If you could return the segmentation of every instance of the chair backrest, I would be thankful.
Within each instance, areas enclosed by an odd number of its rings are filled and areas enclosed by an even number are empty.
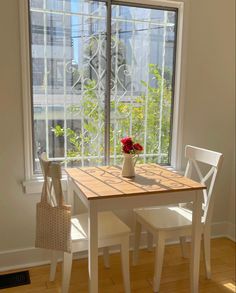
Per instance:
[[[222,153],[217,152],[197,147],[189,145],[187,145],[185,149],[185,156],[188,160],[185,173],[186,177],[192,178],[194,170],[198,178],[200,183],[204,184],[208,187],[203,192],[204,198],[203,207],[202,205],[203,211],[203,221],[206,225],[210,224],[213,212],[214,198],[213,190],[217,175],[218,172],[222,164],[223,158]],[[204,165],[208,165],[208,169],[203,176],[203,168],[205,172],[205,167],[201,168],[199,163],[203,163]]]
[[[39,158],[40,164],[44,178],[45,181],[47,182],[48,194],[50,198],[50,204],[53,206],[57,206],[62,202],[63,196],[61,181],[62,176],[61,167],[59,163],[56,163],[48,160],[47,154],[45,152],[38,156],[40,157]]]

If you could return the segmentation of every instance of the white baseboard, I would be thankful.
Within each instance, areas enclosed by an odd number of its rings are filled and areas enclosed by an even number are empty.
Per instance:
[[[34,247],[28,247],[28,248],[13,250],[1,251],[0,254],[0,272],[11,270],[17,270],[40,265],[47,264],[50,262],[50,251],[45,250],[36,248]]]
[[[235,230],[236,228],[234,224],[224,221],[226,222],[222,222],[214,223],[212,225],[212,234],[211,232],[212,238],[214,238],[224,237],[228,238],[233,241],[236,242],[235,234]]]
[[[226,237],[233,241],[236,242],[236,225],[232,223],[228,223],[227,228],[227,234],[228,236]]]
[[[48,264],[50,263],[50,251],[36,248],[32,247],[27,248],[14,250],[0,251],[0,272],[5,272],[9,270],[16,270],[21,269]],[[212,224],[212,238],[226,237],[235,242],[235,227],[232,223],[226,222],[220,222]],[[146,232],[143,232],[142,234],[140,246],[145,248],[146,244]],[[83,252],[75,255],[75,258],[82,258],[87,257],[87,252]],[[133,246],[133,234],[131,234],[130,243],[131,250]],[[111,249],[111,253],[117,252],[117,248]],[[169,244],[176,243],[176,241],[170,241]],[[60,260],[62,258],[59,256]]]

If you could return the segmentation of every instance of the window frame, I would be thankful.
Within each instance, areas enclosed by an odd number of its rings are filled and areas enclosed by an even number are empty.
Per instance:
[[[103,0],[103,2],[108,2],[109,4],[126,4],[137,5],[140,7],[150,6],[168,8],[174,8],[178,9],[177,36],[175,67],[175,75],[173,112],[172,127],[171,156],[171,168],[181,170],[182,152],[183,122],[184,105],[183,100],[185,88],[185,74],[187,50],[186,51],[187,28],[187,13],[189,4],[188,0],[147,0],[144,6],[143,0],[124,0],[120,1],[112,0]],[[43,178],[38,174],[34,174],[33,169],[33,153],[32,128],[33,124],[32,101],[32,92],[31,85],[32,81],[30,59],[31,59],[29,17],[29,0],[23,0],[19,2],[20,24],[21,55],[22,77],[22,89],[23,111],[24,144],[25,177],[23,183],[26,193],[37,193],[41,192]],[[64,184],[64,189],[66,189],[66,184]]]

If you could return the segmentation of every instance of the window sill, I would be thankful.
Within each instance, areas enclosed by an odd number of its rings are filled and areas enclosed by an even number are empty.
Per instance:
[[[37,177],[35,178],[30,180],[26,180],[22,182],[22,185],[24,189],[24,193],[27,194],[41,194],[42,189],[43,185],[43,177]],[[64,176],[61,181],[62,183],[62,187],[63,191],[67,191],[67,180],[66,176]]]

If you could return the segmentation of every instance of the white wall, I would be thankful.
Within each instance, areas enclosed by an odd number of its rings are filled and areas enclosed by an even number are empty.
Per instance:
[[[219,176],[216,188],[217,198],[214,213],[214,222],[218,222],[227,221],[230,209],[230,221],[234,223],[233,216],[233,211],[234,207],[232,204],[234,196],[233,191],[232,173],[234,162],[233,157],[235,150],[235,0],[229,0],[225,1],[221,0],[192,0],[189,24],[187,74],[185,102],[184,131],[184,136],[183,143],[196,145],[218,151],[224,153],[224,160],[223,167]],[[231,204],[229,207],[229,198],[231,198]]]
[[[234,0],[192,0],[189,26],[187,72],[185,103],[184,128],[183,139],[184,144],[192,144],[223,152],[225,157],[222,171],[219,177],[216,190],[217,196],[213,222],[219,222],[223,225],[217,227],[226,227],[228,222],[234,223],[234,208],[233,204],[235,195],[233,170],[234,136],[235,101],[234,94],[234,29],[235,13]],[[0,33],[1,37],[0,50],[0,118],[1,132],[0,143],[0,267],[14,263],[15,259],[11,253],[6,254],[6,250],[16,250],[34,246],[35,204],[39,199],[39,195],[25,195],[22,190],[21,183],[24,179],[23,138],[20,51],[18,4],[19,0],[0,0]],[[124,219],[129,219],[128,214],[123,211],[120,213]],[[22,254],[19,263],[27,261]]]
[[[20,52],[19,24],[18,9],[18,0],[0,1],[0,34],[1,38],[0,45],[0,123],[1,127],[0,148],[0,251],[4,250],[20,248],[33,245],[34,217],[34,203],[36,198],[23,195],[21,186],[21,182],[24,176],[23,139],[22,112],[21,81]]]

